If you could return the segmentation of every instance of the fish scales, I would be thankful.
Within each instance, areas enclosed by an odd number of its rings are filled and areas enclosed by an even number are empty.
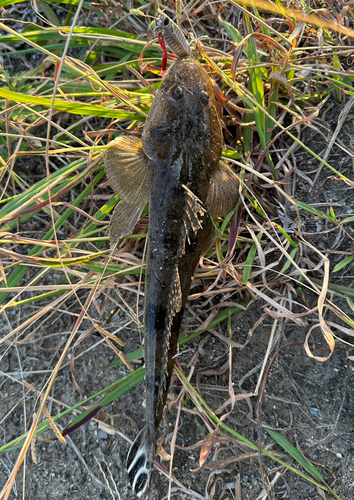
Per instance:
[[[168,71],[149,111],[142,137],[142,149],[137,143],[137,138],[123,136],[111,142],[105,161],[108,178],[121,198],[113,214],[110,235],[112,244],[131,230],[145,205],[149,201],[149,225],[144,297],[144,353],[146,373],[145,381],[146,391],[145,426],[137,437],[129,451],[127,458],[128,475],[134,491],[139,498],[148,498],[156,443],[156,433],[162,418],[177,350],[177,343],[184,311],[195,269],[201,256],[210,246],[214,233],[212,219],[219,215],[224,216],[235,207],[238,191],[238,178],[220,159],[222,148],[222,130],[210,78],[201,64],[190,57],[177,60]],[[126,157],[131,141],[131,176],[127,176]],[[132,194],[135,188],[136,200]]]

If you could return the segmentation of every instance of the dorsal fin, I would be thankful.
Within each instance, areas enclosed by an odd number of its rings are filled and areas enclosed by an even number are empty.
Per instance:
[[[182,304],[182,293],[180,277],[178,268],[179,267],[175,266],[173,278],[173,282],[171,288],[171,298],[169,306],[169,310],[171,317],[175,316],[175,314],[181,310]]]
[[[206,209],[202,205],[201,201],[186,185],[181,185],[186,192],[187,196],[186,195],[185,210],[183,220],[183,226],[182,243],[181,254],[185,253],[185,245],[186,241],[190,244],[190,237],[191,233],[197,234],[197,232],[202,226],[202,219],[206,212]]]

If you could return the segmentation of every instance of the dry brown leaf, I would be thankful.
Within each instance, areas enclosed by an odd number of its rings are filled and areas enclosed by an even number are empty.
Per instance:
[[[167,453],[164,449],[162,445],[164,440],[165,435],[162,435],[157,441],[156,447],[156,451],[160,458],[164,461],[170,461],[171,459],[171,455]]]
[[[198,471],[202,468],[206,461],[208,457],[212,447],[214,444],[216,435],[219,429],[215,429],[213,432],[209,433],[203,441],[203,442],[200,453],[199,463],[199,467],[196,469],[191,469],[191,472],[196,472]]]
[[[117,434],[117,430],[113,427],[105,422],[99,420],[98,422],[98,426],[105,432],[110,435],[115,435]]]

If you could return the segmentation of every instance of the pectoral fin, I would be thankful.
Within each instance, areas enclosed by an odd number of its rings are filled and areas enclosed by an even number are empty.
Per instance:
[[[131,203],[126,200],[122,200],[118,203],[113,212],[109,233],[111,246],[125,236],[131,233],[138,221],[144,208],[148,202],[148,198],[146,199],[140,199],[139,202]]]
[[[236,175],[227,165],[223,160],[220,160],[218,168],[211,179],[206,204],[211,218],[224,217],[236,206],[239,190],[239,181]]]
[[[111,243],[115,242],[124,236],[130,233],[136,224],[142,212],[149,200],[151,189],[151,176],[148,164],[148,160],[143,150],[141,139],[131,136],[120,136],[111,142],[105,156],[105,160],[106,174],[109,182],[115,192],[122,198],[113,212],[110,230],[110,237]]]

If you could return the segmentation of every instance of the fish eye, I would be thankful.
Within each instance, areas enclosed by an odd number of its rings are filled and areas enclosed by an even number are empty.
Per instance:
[[[183,89],[179,86],[177,86],[173,88],[171,94],[173,98],[173,99],[178,100],[182,97],[183,91]]]
[[[209,96],[207,92],[203,90],[200,93],[200,99],[203,104],[206,104],[208,102],[209,98]]]

